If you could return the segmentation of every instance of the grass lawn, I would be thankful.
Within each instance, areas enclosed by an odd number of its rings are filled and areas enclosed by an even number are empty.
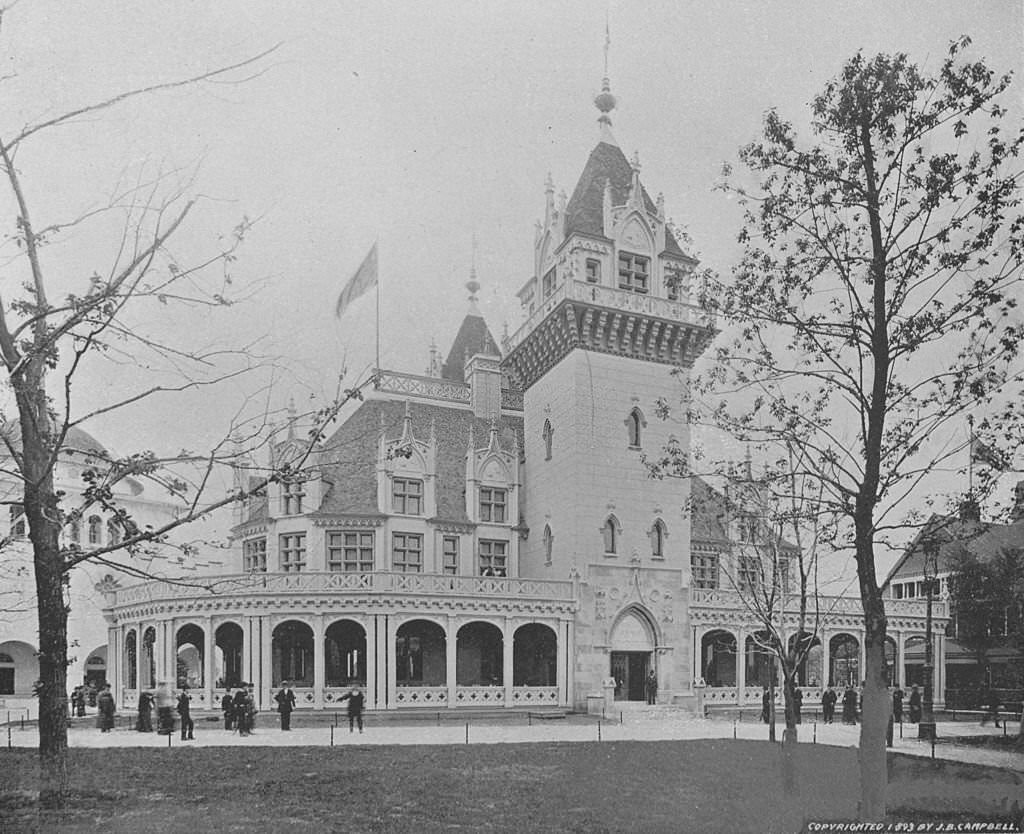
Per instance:
[[[0,832],[191,832],[449,832],[759,832],[799,830],[804,819],[854,819],[858,786],[856,750],[804,744],[799,752],[800,797],[788,803],[781,800],[780,747],[765,742],[702,739],[696,741],[573,743],[405,747],[273,748],[71,749],[72,801],[61,820],[39,818],[33,802],[38,776],[35,751],[0,750]],[[901,821],[1020,820],[1013,802],[1024,799],[1021,775],[991,768],[890,756],[890,818]]]

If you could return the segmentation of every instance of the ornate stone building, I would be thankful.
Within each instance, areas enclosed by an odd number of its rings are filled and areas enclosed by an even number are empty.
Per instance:
[[[526,321],[498,347],[476,305],[477,281],[469,281],[470,309],[443,363],[434,353],[426,375],[382,372],[377,387],[313,456],[309,476],[272,486],[265,496],[240,508],[232,533],[236,544],[233,571],[209,579],[213,593],[157,582],[107,588],[108,668],[118,702],[128,705],[161,678],[190,684],[200,703],[214,704],[225,686],[251,681],[263,709],[283,679],[293,681],[301,707],[329,708],[352,682],[364,686],[372,709],[546,706],[578,708],[613,680],[614,698],[643,701],[645,679],[654,672],[661,702],[694,703],[696,683],[709,676],[711,701],[742,704],[759,680],[736,650],[753,627],[718,569],[731,558],[729,531],[716,516],[689,518],[689,481],[650,478],[642,457],[672,442],[688,449],[689,437],[656,418],[657,400],[678,385],[672,369],[686,373],[716,335],[714,318],[698,304],[694,259],[685,253],[666,218],[663,199],[645,190],[637,157],[629,161],[610,132],[613,99],[606,84],[598,98],[600,137],[570,198],[547,183],[544,216],[535,236],[535,275],[518,291]],[[825,666],[855,679],[854,650],[834,638],[860,635],[856,600],[843,600],[823,642]],[[733,672],[726,667],[731,637]]]

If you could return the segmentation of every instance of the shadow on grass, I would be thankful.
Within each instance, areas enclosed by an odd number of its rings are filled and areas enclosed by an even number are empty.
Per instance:
[[[782,746],[756,741],[702,740],[692,741],[510,744],[506,745],[312,748],[74,749],[70,753],[72,795],[61,817],[41,817],[34,803],[39,780],[35,753],[23,750],[0,751],[0,831],[121,832],[278,832],[286,829],[363,832],[508,831],[525,832],[776,832],[800,830],[805,820],[854,820],[859,792],[855,749],[800,744],[796,764],[800,794],[790,798],[782,794]],[[892,755],[889,761],[891,818],[896,821],[1015,820],[1014,799],[1022,794],[1020,775],[1003,770]]]

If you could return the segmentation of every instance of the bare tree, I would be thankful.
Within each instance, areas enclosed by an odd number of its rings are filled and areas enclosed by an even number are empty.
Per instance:
[[[146,450],[116,458],[103,450],[73,449],[68,432],[91,419],[126,413],[145,401],[210,387],[247,374],[262,363],[251,345],[203,348],[185,333],[166,336],[167,327],[146,327],[145,306],[191,310],[226,308],[243,292],[234,284],[230,266],[252,223],[244,219],[204,255],[178,260],[170,246],[194,214],[198,200],[187,197],[188,184],[174,188],[168,176],[141,177],[100,206],[71,221],[39,224],[31,211],[30,177],[17,163],[18,154],[29,142],[94,118],[132,98],[175,88],[246,81],[264,70],[272,50],[181,80],[130,90],[23,127],[0,138],[0,173],[11,194],[14,236],[25,277],[20,290],[6,291],[0,301],[0,354],[15,404],[1,415],[0,440],[6,450],[6,474],[21,484],[15,500],[23,509],[32,556],[39,628],[39,723],[43,784],[40,799],[44,808],[61,804],[67,788],[66,673],[68,658],[68,576],[75,566],[86,561],[108,564],[141,577],[150,576],[147,559],[171,543],[170,533],[228,504],[264,490],[269,482],[302,477],[329,425],[346,402],[358,397],[366,381],[305,416],[308,433],[293,455],[223,489],[219,470],[242,465],[241,447],[270,443],[272,414],[247,414],[244,406],[205,453],[178,449],[166,455]],[[57,294],[63,283],[47,271],[44,247],[68,228],[87,240],[91,222],[119,211],[123,220],[101,269],[78,263],[82,286]],[[88,366],[103,362],[154,368],[137,391],[111,395],[103,404],[80,411],[75,387]],[[154,527],[139,523],[118,500],[116,486],[130,478],[152,481],[181,505],[176,517]],[[63,535],[64,528],[92,508],[100,508],[118,529],[117,539],[98,546],[81,546]],[[55,466],[62,455],[88,455],[80,503],[68,507],[54,481]]]

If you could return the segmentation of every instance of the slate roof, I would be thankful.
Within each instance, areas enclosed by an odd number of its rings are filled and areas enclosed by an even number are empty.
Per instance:
[[[472,311],[464,318],[440,373],[443,379],[465,383],[464,368],[466,357],[484,351],[500,356],[500,351],[482,316],[477,311]]]
[[[317,513],[325,515],[378,515],[376,472],[378,441],[383,420],[385,437],[390,440],[401,437],[406,406],[402,401],[370,400],[363,403],[325,444],[323,478],[331,483]],[[420,441],[428,441],[432,422],[438,443],[436,476],[437,520],[468,523],[465,507],[465,467],[471,426],[476,449],[487,447],[491,421],[476,416],[468,410],[410,401],[409,406],[413,436]],[[522,436],[522,417],[502,416],[498,422],[499,444],[503,451],[516,455],[516,435]]]
[[[729,539],[725,525],[726,507],[724,497],[704,480],[696,476],[691,479],[691,540],[697,542],[728,545]]]
[[[605,182],[611,183],[613,205],[623,205],[627,202],[633,174],[632,166],[618,146],[602,141],[592,151],[566,208],[566,235],[576,232],[603,237],[603,206]],[[676,255],[685,255],[670,229],[666,228],[666,252]],[[657,208],[645,189],[641,185],[643,202],[647,212],[656,213]]]
[[[1024,517],[1008,524],[968,520],[957,517],[933,514],[890,571],[883,586],[887,586],[894,579],[906,576],[921,576],[924,572],[924,541],[931,536],[939,541],[938,564],[939,572],[951,570],[951,560],[965,549],[982,559],[991,558],[1003,549],[1024,547]]]

